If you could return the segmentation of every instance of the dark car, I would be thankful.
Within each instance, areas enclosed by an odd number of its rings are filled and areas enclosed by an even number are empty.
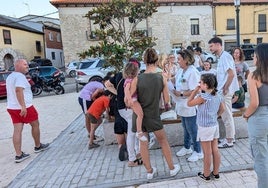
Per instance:
[[[256,45],[254,44],[245,43],[247,44],[243,44],[240,46],[243,51],[245,56],[245,60],[252,60],[253,58],[254,51],[256,47]]]
[[[65,80],[65,76],[63,72],[57,68],[53,66],[41,66],[39,67],[30,68],[29,71],[30,75],[35,73],[42,78],[49,79],[51,79],[52,75],[57,74],[55,73],[60,72],[61,76],[60,75],[60,79],[64,85]]]
[[[30,68],[44,66],[52,66],[52,63],[50,59],[40,58],[35,58],[37,59],[33,59],[29,62],[29,66]]]

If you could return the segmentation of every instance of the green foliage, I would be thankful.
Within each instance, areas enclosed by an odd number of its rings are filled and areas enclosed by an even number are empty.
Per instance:
[[[96,46],[92,46],[87,50],[83,52],[79,53],[80,58],[91,57],[101,57],[105,58],[107,62],[106,66],[113,66],[118,71],[122,70],[124,60],[130,58],[133,54],[137,53],[141,55],[146,48],[155,44],[154,42],[157,38],[148,37],[147,32],[145,31],[136,30],[137,25],[149,17],[154,13],[157,12],[157,3],[152,1],[145,1],[137,3],[133,3],[127,0],[112,0],[108,3],[104,3],[100,6],[96,7],[89,11],[86,15],[93,24],[99,27],[92,34],[96,36],[99,40],[99,42]]]

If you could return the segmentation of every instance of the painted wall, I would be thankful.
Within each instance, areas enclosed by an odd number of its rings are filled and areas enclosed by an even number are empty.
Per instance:
[[[240,11],[239,15],[240,19],[240,43],[242,44],[244,39],[249,39],[250,43],[257,44],[257,38],[263,38],[263,42],[267,42],[268,41],[268,37],[267,32],[258,32],[258,15],[261,14],[266,14],[266,21],[268,21],[268,5],[241,5],[240,7]],[[222,37],[225,42],[236,42],[236,28],[233,30],[227,30],[227,19],[235,19],[236,21],[236,14],[235,7],[233,6],[217,6],[216,9],[216,33],[217,35]],[[267,24],[266,22],[267,26],[268,27],[268,22]],[[268,28],[267,29],[268,32]]]
[[[24,55],[27,60],[30,60],[34,58],[34,56],[39,56],[44,57],[44,52],[43,35],[16,29],[5,27],[0,26],[0,31],[3,31],[3,29],[8,30],[10,30],[11,36],[12,45],[6,44],[4,44],[3,40],[3,36],[1,32],[1,39],[0,48],[11,48],[15,50],[19,50]],[[41,52],[37,52],[36,49],[36,41],[40,41],[41,43]]]

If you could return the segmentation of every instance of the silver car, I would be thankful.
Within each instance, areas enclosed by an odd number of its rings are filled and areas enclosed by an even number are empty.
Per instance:
[[[93,58],[85,60],[84,60],[80,62],[79,63],[76,70],[76,83],[83,85],[87,84],[88,82],[92,80],[101,79],[105,77],[109,71],[114,71],[114,69],[110,67],[104,68],[105,60],[100,58]]]

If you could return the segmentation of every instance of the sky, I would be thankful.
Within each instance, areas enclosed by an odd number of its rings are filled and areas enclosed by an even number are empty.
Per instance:
[[[58,13],[50,14],[57,11],[57,8],[50,4],[49,0],[6,0],[3,2],[1,2],[0,9],[0,14],[3,15],[18,18],[29,14],[43,16],[55,18],[58,18]]]

